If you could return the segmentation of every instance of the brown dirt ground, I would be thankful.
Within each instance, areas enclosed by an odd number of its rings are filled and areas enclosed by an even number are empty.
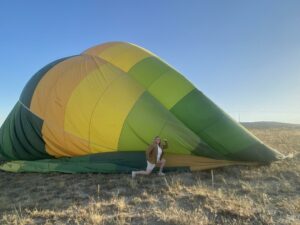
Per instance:
[[[33,173],[19,174],[0,172],[0,224],[140,224],[278,224],[300,224],[300,126],[275,123],[248,123],[244,125],[259,138],[286,155],[291,153],[295,157],[273,163],[269,166],[235,166],[205,171],[177,173],[171,172],[164,177],[159,177],[153,174],[148,177],[138,177],[134,180],[128,175],[80,174],[43,174]],[[214,182],[212,182],[212,172],[214,176]]]

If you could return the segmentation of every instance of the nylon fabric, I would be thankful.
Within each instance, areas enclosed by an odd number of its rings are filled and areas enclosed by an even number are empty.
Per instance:
[[[42,78],[39,82],[34,91],[30,107],[30,110],[42,119],[45,119],[45,115],[48,107],[48,104],[52,102],[50,101],[49,100],[49,99],[53,93],[54,92],[59,91],[57,86],[56,88],[56,85],[58,81],[64,77],[64,73],[72,68],[73,65],[80,65],[81,57],[82,56],[77,56],[65,60],[50,69]],[[60,96],[59,96],[53,104],[60,104]],[[76,79],[76,74],[78,74],[74,67],[73,71],[74,73],[74,79]]]
[[[48,76],[56,80],[52,87],[48,87],[47,101],[48,103],[44,115],[45,121],[46,121],[42,131],[46,141],[46,148],[48,153],[57,157],[62,156],[80,155],[88,153],[88,145],[87,145],[80,149],[74,148],[69,148],[70,144],[70,139],[66,137],[64,130],[65,117],[66,113],[66,106],[74,90],[86,76],[87,76],[107,62],[88,56],[81,56],[69,60],[68,62],[62,63],[49,72]],[[77,140],[73,138],[73,142]],[[42,99],[39,101],[46,101]],[[78,144],[82,146],[82,143]],[[64,149],[61,151],[58,149]]]
[[[1,129],[1,134],[0,145],[2,149],[2,154],[5,158],[12,159],[17,159],[21,158],[29,160],[32,159],[50,157],[46,152],[44,142],[42,138],[41,131],[43,121],[41,120],[25,108],[22,103],[18,101],[10,113],[8,117],[5,121]]]
[[[117,151],[118,149],[118,143],[121,131],[125,120],[128,114],[136,101],[144,91],[144,88],[136,82],[132,82],[132,78],[125,74],[118,79],[109,86],[99,100],[91,118],[90,137],[90,144],[91,152]]]
[[[91,118],[94,110],[99,100],[108,87],[116,80],[123,76],[123,72],[113,66],[109,64],[105,64],[93,71],[87,74],[76,87],[73,91],[66,106],[64,126],[65,131],[78,137],[85,140],[89,140],[90,136],[90,128]]]
[[[83,53],[86,54],[94,54],[99,57],[111,63],[119,68],[125,72],[128,72],[133,65],[145,58],[151,56],[151,54],[150,53],[146,51],[142,51],[137,47],[132,44],[125,44],[121,42],[118,42],[104,49],[101,49],[100,52],[90,50]]]
[[[145,169],[146,165],[145,152],[117,152],[115,153],[107,153],[95,154],[88,156],[75,157],[71,158],[49,159],[30,161],[23,161],[21,160],[8,162],[0,165],[0,170],[11,172],[32,172],[47,173],[52,172],[75,173],[89,173],[93,172],[110,173],[129,173],[133,170],[138,170]],[[165,154],[164,157],[166,160],[165,171],[183,171],[204,170],[223,166],[238,165],[257,165],[257,163],[242,162],[238,161],[216,160],[203,157],[198,157],[189,155]],[[157,166],[154,171],[158,170]]]
[[[125,126],[122,131],[118,148],[122,150],[134,150],[145,149],[152,141],[153,137],[160,135],[169,140],[169,147],[166,151],[168,152],[186,154],[190,154],[202,142],[200,138],[192,132],[180,121],[179,121],[151,95],[146,91],[137,102],[129,114],[125,122]],[[206,149],[209,149],[208,145]]]
[[[189,80],[157,56],[147,50],[133,44],[124,42],[110,42],[90,48],[79,55],[60,59],[47,65],[36,73],[28,82],[23,90],[19,101],[4,122],[0,130],[0,157],[9,160],[21,160],[6,163],[0,166],[3,170],[12,171],[34,171],[48,172],[52,171],[69,172],[128,172],[134,168],[145,166],[145,151],[156,135],[168,139],[169,148],[165,151],[168,163],[167,169],[176,168],[194,170],[198,170],[238,164],[267,163],[284,158],[281,154],[261,141],[233,119],[193,85]]]
[[[61,59],[55,60],[55,61],[50,63],[37,72],[28,82],[24,88],[20,96],[20,100],[26,107],[30,108],[30,106],[33,94],[34,94],[35,89],[39,82],[48,71],[54,67],[54,66],[67,59],[71,57],[66,57]]]
[[[204,170],[221,167],[225,166],[236,165],[253,165],[253,163],[247,163],[239,161],[219,160],[209,158],[190,155],[167,154],[166,156],[165,154],[166,162],[165,166],[168,167],[175,167],[173,166],[180,167],[188,167],[192,170],[190,171],[199,170]]]
[[[163,105],[168,109],[172,108],[178,101],[190,92],[196,88],[187,80],[184,77],[174,70],[169,70],[169,71],[160,76],[157,80],[154,81],[148,89],[149,92],[157,99],[159,99],[159,102]],[[173,84],[170,87],[169,84]]]
[[[128,74],[138,82],[143,85],[146,89],[156,80],[163,74],[170,70],[170,67],[166,64],[160,61],[158,58],[154,57],[148,57],[144,59],[135,64],[128,72]]]

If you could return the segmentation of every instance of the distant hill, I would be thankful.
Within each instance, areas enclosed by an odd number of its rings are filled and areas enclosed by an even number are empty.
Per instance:
[[[257,122],[241,122],[241,124],[247,128],[260,129],[280,128],[289,128],[300,129],[300,124],[295,124],[285,123],[269,121],[259,121]]]

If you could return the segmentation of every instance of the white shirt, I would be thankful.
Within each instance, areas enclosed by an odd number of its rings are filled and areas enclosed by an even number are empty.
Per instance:
[[[160,146],[158,145],[157,144],[158,149],[157,156],[157,163],[160,159],[160,157],[162,153],[162,150]]]

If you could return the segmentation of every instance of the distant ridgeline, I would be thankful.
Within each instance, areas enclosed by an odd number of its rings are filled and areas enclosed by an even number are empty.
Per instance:
[[[263,129],[278,128],[291,128],[300,129],[300,124],[283,123],[279,122],[265,121],[260,121],[258,122],[242,122],[241,124],[246,127],[249,128]]]
[[[39,70],[27,83],[18,101],[1,127],[0,136],[0,156],[9,162],[0,165],[1,170],[11,171],[44,172],[56,171],[63,172],[96,172],[111,173],[128,172],[135,169],[146,168],[145,150],[157,135],[168,140],[169,147],[165,150],[166,170],[182,169],[189,170],[199,170],[231,165],[261,163],[268,163],[283,157],[280,153],[264,144],[217,106],[181,74],[154,54],[133,44],[122,42],[110,42],[90,48],[81,54],[56,60]]]

